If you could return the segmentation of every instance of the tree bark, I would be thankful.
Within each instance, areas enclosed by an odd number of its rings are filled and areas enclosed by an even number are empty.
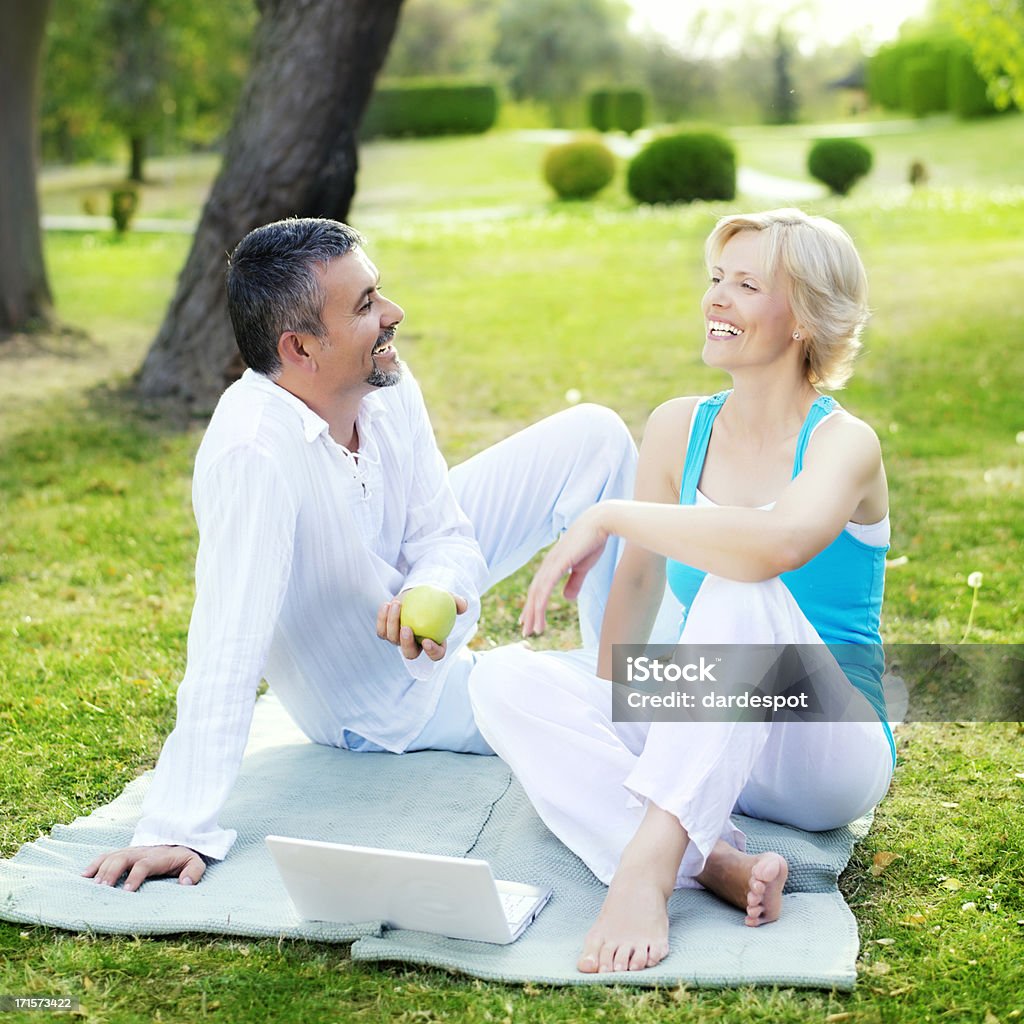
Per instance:
[[[21,0],[0,0],[0,335],[46,325],[51,317],[51,297],[43,257],[38,198],[36,188],[37,128],[41,52],[50,0],[26,3]]]
[[[140,134],[132,134],[130,140],[129,180],[140,184],[144,182],[144,167],[146,148],[146,138]]]
[[[140,371],[138,385],[142,396],[170,399],[195,414],[210,409],[226,385],[243,369],[227,315],[224,276],[226,256],[243,235],[256,226],[287,216],[325,216],[345,220],[355,191],[357,130],[394,32],[402,0],[262,0],[252,65],[228,139],[223,166],[211,190],[185,266],[164,321]]]

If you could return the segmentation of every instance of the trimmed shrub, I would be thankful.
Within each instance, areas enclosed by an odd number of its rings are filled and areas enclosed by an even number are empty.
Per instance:
[[[629,135],[641,128],[646,123],[647,103],[647,94],[640,89],[623,89],[616,95],[615,110],[615,117],[616,127]]]
[[[969,51],[965,48],[958,48],[950,55],[949,70],[949,107],[961,120],[989,115],[997,112],[997,108],[988,95],[986,84],[978,72]]]
[[[634,89],[602,88],[592,91],[587,98],[588,116],[589,124],[597,131],[602,133],[616,129],[632,134],[646,123],[648,100],[647,94],[643,90]]]
[[[935,54],[918,58],[907,62],[903,70],[903,84],[904,108],[917,117],[922,117],[930,113],[942,111],[948,109],[949,97],[949,87],[947,83],[948,54]]]
[[[835,194],[846,195],[857,181],[869,172],[873,163],[872,151],[857,139],[839,138],[817,140],[810,149],[807,162],[808,171],[813,177],[822,182]]]
[[[599,89],[591,92],[588,97],[588,120],[591,127],[602,133],[609,131],[614,127],[613,108],[613,92],[609,89]]]
[[[628,167],[627,187],[631,196],[642,203],[669,203],[699,200],[733,200],[736,189],[736,159],[734,147],[725,137],[712,132],[688,132],[663,136],[653,140],[637,153]]]
[[[497,119],[498,97],[496,88],[490,84],[440,81],[436,80],[414,80],[378,87],[375,91],[368,106],[361,128],[362,138],[484,133],[490,129]]]
[[[110,195],[110,214],[115,226],[115,231],[119,234],[125,233],[129,228],[137,210],[139,202],[139,190],[131,184],[112,188]]]
[[[614,178],[615,166],[615,157],[605,144],[596,138],[580,138],[549,148],[544,160],[543,173],[546,181],[561,199],[581,199],[590,198],[606,186]]]

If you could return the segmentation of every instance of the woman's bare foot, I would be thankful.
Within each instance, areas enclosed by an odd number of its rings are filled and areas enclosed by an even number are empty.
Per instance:
[[[746,912],[745,925],[756,926],[772,922],[780,918],[782,907],[782,892],[788,876],[788,863],[779,853],[770,852],[754,855],[744,853],[720,841],[714,848],[698,881],[721,898]]]
[[[590,973],[631,970],[636,971],[657,965],[669,951],[668,934],[667,895],[646,871],[620,868],[613,878],[600,914],[585,938],[583,950],[577,965],[579,972]]]
[[[649,802],[647,808],[635,835],[626,846],[612,880],[600,914],[584,940],[584,947],[576,966],[582,972],[637,971],[652,967],[665,958],[669,951],[667,902],[673,891],[679,866],[688,841],[687,835],[677,817]]]
[[[745,925],[756,926],[777,920],[781,914],[782,904],[782,891],[788,876],[788,864],[782,856],[773,852],[766,852],[753,858],[748,879]]]

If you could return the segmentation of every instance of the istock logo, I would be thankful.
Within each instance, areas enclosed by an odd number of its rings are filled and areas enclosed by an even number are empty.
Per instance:
[[[717,682],[713,673],[720,658],[712,662],[702,656],[695,662],[681,664],[676,662],[665,662],[645,656],[631,657],[626,658],[627,681],[640,683],[649,681],[675,683],[682,681],[693,683],[700,682]]]

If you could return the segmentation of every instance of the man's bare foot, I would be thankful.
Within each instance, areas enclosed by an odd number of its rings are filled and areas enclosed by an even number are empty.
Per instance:
[[[585,938],[583,950],[577,964],[578,970],[584,973],[600,973],[612,971],[637,971],[652,967],[661,961],[669,952],[668,931],[667,895],[659,884],[641,870],[620,867],[613,878],[600,914]]]
[[[714,848],[698,881],[721,898],[746,912],[745,925],[756,926],[776,921],[781,914],[783,889],[788,876],[788,863],[779,853],[770,852],[754,855],[744,853],[720,841]]]

